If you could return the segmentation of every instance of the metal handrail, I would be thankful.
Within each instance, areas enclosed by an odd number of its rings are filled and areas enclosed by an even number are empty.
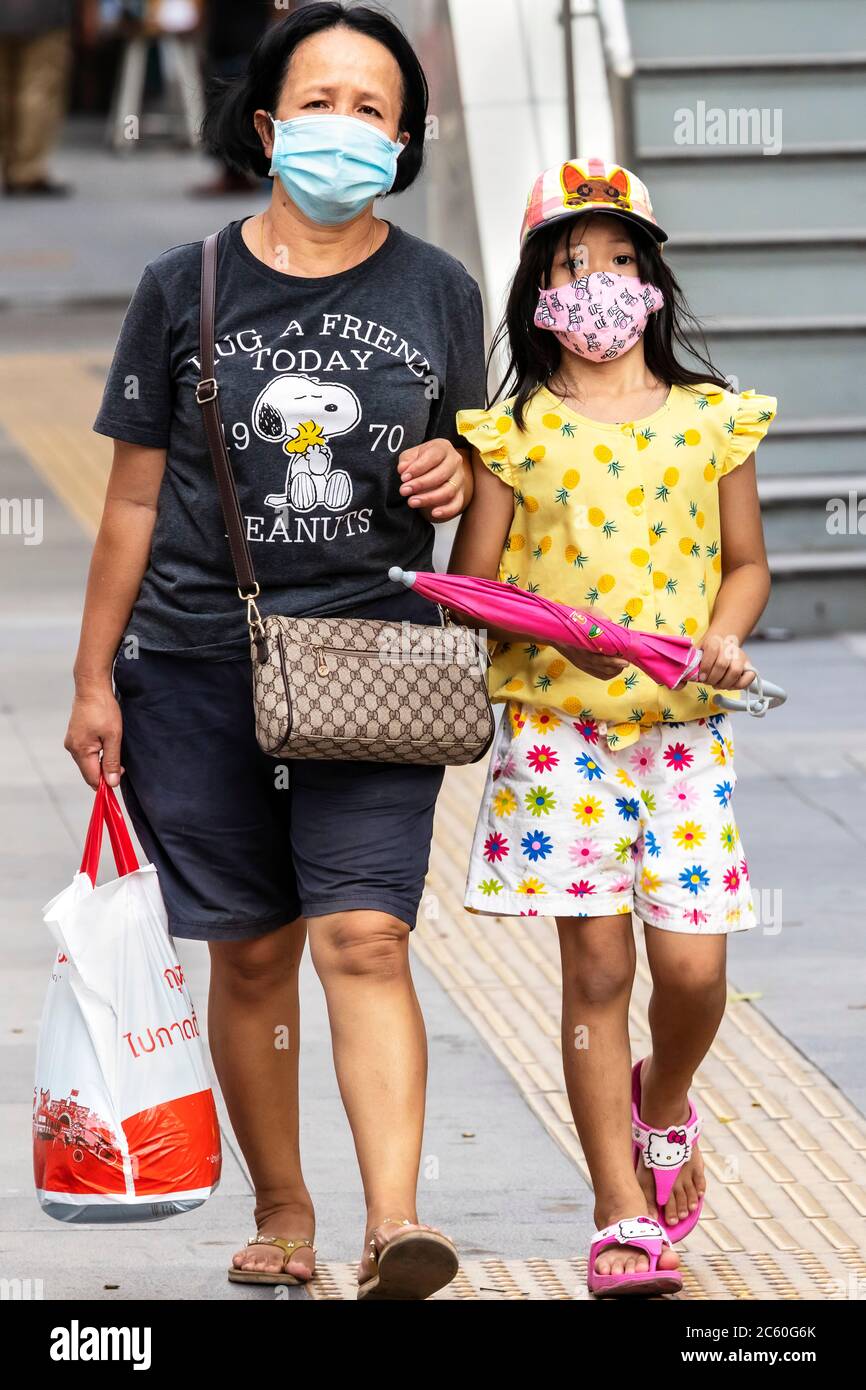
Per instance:
[[[597,19],[605,63],[608,89],[611,105],[617,161],[629,168],[634,168],[636,148],[633,95],[633,79],[635,70],[624,0],[596,0],[595,12]]]
[[[567,106],[567,149],[570,156],[577,155],[579,147],[579,134],[578,129],[573,36],[572,27],[573,15],[572,0],[561,0],[561,13],[560,18],[563,29],[563,49]]]
[[[847,497],[852,491],[857,497],[866,495],[866,475],[859,473],[833,473],[797,475],[772,475],[758,479],[758,491],[762,504],[782,505],[806,502],[826,502],[832,497],[842,495]]]

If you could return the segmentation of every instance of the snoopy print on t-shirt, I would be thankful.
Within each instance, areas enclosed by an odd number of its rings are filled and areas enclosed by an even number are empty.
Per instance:
[[[317,378],[301,375],[287,375],[272,380],[259,395],[252,410],[252,426],[259,439],[281,445],[288,458],[285,487],[282,493],[271,493],[264,498],[265,505],[280,510],[289,505],[296,511],[305,512],[320,504],[333,511],[344,509],[352,499],[352,481],[346,469],[333,469],[333,454],[328,442],[331,438],[349,433],[360,421],[363,409],[353,389],[338,383],[321,383]]]

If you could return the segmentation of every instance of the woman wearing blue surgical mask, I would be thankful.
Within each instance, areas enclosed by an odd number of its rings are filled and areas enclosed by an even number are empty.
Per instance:
[[[352,221],[369,213],[373,199],[389,192],[395,181],[398,158],[404,147],[402,141],[392,139],[371,122],[352,115],[328,114],[302,114],[281,121],[269,115],[273,130],[270,174],[277,176],[289,203],[314,224],[332,226]]]
[[[248,641],[198,404],[201,242],[172,248],[147,267],[127,313],[95,428],[115,440],[115,460],[92,566],[67,744],[88,783],[119,783],[140,841],[157,869],[173,936],[208,941],[211,960],[209,1037],[221,1089],[255,1188],[255,1237],[230,1260],[229,1279],[268,1284],[307,1282],[314,1269],[314,1210],[302,1173],[298,1142],[298,968],[306,937],[326,995],[339,1087],[353,1133],[367,1206],[358,1297],[425,1298],[453,1277],[457,1259],[451,1241],[417,1222],[416,1194],[425,1101],[426,1043],[407,952],[426,873],[441,766],[333,761],[275,763],[258,750],[253,726]],[[314,2],[271,27],[258,44],[245,75],[222,92],[204,123],[205,143],[224,163],[274,181],[266,208],[222,229],[218,249],[215,371],[224,428],[264,612],[317,617],[339,615],[438,624],[435,607],[387,579],[388,566],[431,569],[434,525],[459,515],[471,497],[472,475],[454,420],[486,390],[479,288],[458,261],[375,214],[375,199],[407,189],[422,168],[427,100],[425,76],[408,41],[389,16],[366,7]]]

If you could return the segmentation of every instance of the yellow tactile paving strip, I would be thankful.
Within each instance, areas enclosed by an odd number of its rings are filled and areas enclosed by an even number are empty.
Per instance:
[[[784,1260],[764,1252],[723,1254],[717,1253],[700,1254],[690,1250],[683,1270],[684,1288],[676,1301],[795,1300],[808,1301],[831,1297],[851,1296],[849,1289],[856,1288],[847,1270],[840,1276],[834,1275],[819,1261],[805,1263],[790,1255]],[[566,1260],[518,1260],[494,1259],[463,1262],[453,1283],[433,1296],[433,1301],[489,1300],[587,1300],[586,1259]],[[314,1300],[355,1300],[357,1287],[356,1264],[320,1264],[314,1281],[305,1287]],[[831,1280],[842,1277],[846,1293]]]
[[[716,1042],[694,1083],[705,1128],[701,1143],[712,1185],[700,1227],[679,1249],[685,1256],[684,1296],[699,1299],[812,1299],[862,1296],[866,1279],[866,1123],[845,1097],[747,1002],[733,998]],[[587,1173],[562,1082],[559,1028],[559,964],[554,924],[546,919],[500,919],[469,915],[462,907],[465,864],[486,768],[448,769],[438,807],[428,891],[439,909],[434,921],[423,911],[412,946],[512,1076],[529,1106],[586,1180]],[[104,352],[0,356],[0,425],[91,535],[99,522],[112,445],[91,432],[107,361]],[[581,1297],[586,1274],[583,1261],[503,1260],[466,1261],[453,1285],[436,1297],[447,1299],[557,1299]],[[309,1292],[317,1299],[354,1298],[355,1266],[325,1265]],[[631,1014],[634,1056],[647,1051],[646,1009],[650,977],[641,955]]]
[[[696,1297],[819,1298],[846,1296],[847,1289],[866,1287],[866,1123],[844,1095],[747,1002],[732,996],[720,1033],[695,1082],[696,1100],[705,1124],[701,1144],[712,1187],[701,1224],[678,1249],[687,1256],[687,1292]],[[561,1071],[559,957],[553,920],[486,917],[467,913],[462,906],[466,857],[486,771],[481,767],[448,770],[438,805],[428,890],[439,913],[423,914],[412,945],[508,1070],[532,1109],[586,1179],[588,1174],[570,1114]],[[642,1056],[650,1046],[645,1020],[651,983],[639,933],[639,964],[630,1017],[634,1056]]]
[[[90,535],[96,535],[112,456],[112,441],[94,434],[91,428],[101,397],[101,385],[109,364],[104,352],[75,352],[60,354],[24,354],[0,357],[0,425]]]
[[[553,1261],[539,1260],[517,1261],[492,1259],[463,1262],[454,1281],[445,1289],[434,1295],[431,1301],[492,1300],[563,1300],[581,1297],[585,1284],[585,1265],[577,1261]],[[357,1266],[352,1264],[329,1264],[318,1268],[316,1278],[307,1287],[310,1296],[317,1300],[355,1300],[357,1284]]]

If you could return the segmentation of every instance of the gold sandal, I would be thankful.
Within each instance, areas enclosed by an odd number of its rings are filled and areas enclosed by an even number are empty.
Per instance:
[[[308,1238],[286,1239],[280,1237],[258,1234],[246,1242],[247,1246],[260,1245],[269,1245],[278,1247],[284,1253],[283,1266],[280,1271],[254,1270],[247,1270],[231,1267],[227,1270],[229,1282],[250,1283],[269,1285],[305,1285],[309,1280],[300,1278],[287,1272],[286,1266],[297,1248],[309,1248],[315,1254],[317,1249]]]
[[[377,1271],[358,1285],[357,1300],[421,1301],[426,1299],[452,1281],[458,1271],[458,1260],[455,1248],[451,1240],[440,1233],[404,1218],[384,1218],[371,1234],[369,1244],[369,1259]],[[397,1234],[378,1245],[376,1237],[381,1228],[390,1224],[414,1228],[404,1234]]]

